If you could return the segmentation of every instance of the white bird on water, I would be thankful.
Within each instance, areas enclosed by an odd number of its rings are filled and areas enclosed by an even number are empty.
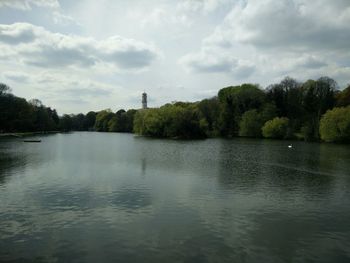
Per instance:
[[[289,147],[287,148],[292,148],[292,144],[291,144],[287,146]]]

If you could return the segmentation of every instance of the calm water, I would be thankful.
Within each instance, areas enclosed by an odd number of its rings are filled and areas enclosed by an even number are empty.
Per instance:
[[[179,141],[148,139],[125,134],[101,133],[74,133],[42,136],[42,143],[24,143],[19,139],[0,139],[0,262],[338,262],[350,262],[350,146],[293,142],[293,148],[289,150],[287,141],[273,141],[236,139],[232,140],[212,139],[201,141]]]

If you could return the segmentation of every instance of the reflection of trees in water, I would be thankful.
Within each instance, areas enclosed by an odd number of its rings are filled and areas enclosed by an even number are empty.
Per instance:
[[[142,176],[145,176],[146,172],[147,164],[146,158],[144,156],[141,161],[141,164]]]
[[[1,152],[1,148],[0,151],[0,184],[6,183],[6,178],[17,173],[14,171],[21,169],[25,166],[26,162],[26,156],[24,155],[9,153],[5,152]]]
[[[23,139],[19,138],[20,139],[0,139],[0,183],[3,183],[6,177],[22,173],[27,165],[32,168],[37,166],[48,160],[50,157],[48,150],[52,151],[52,147],[48,145],[40,144],[33,144],[23,143]]]
[[[139,158],[136,160],[140,162],[142,172],[144,166],[148,169],[164,170],[170,173],[177,173],[181,172],[181,174],[186,171],[191,171],[197,174],[206,173],[207,169],[217,164],[217,145],[216,140],[194,141],[169,140],[165,139],[143,138],[138,138],[138,148],[137,150]]]

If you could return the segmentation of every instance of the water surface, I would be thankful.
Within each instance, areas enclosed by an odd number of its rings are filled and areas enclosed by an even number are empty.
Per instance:
[[[237,139],[230,140],[212,139],[200,141],[184,141],[162,140],[138,137],[128,134],[104,133],[72,133],[38,137],[42,143],[24,143],[19,139],[0,139],[0,262],[338,262],[350,262],[350,146],[340,145],[293,142],[293,149],[286,147],[291,142],[281,141]]]

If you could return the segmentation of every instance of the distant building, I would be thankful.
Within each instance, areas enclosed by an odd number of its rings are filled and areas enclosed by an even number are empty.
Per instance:
[[[144,91],[144,93],[142,93],[142,109],[147,109],[147,95]]]

